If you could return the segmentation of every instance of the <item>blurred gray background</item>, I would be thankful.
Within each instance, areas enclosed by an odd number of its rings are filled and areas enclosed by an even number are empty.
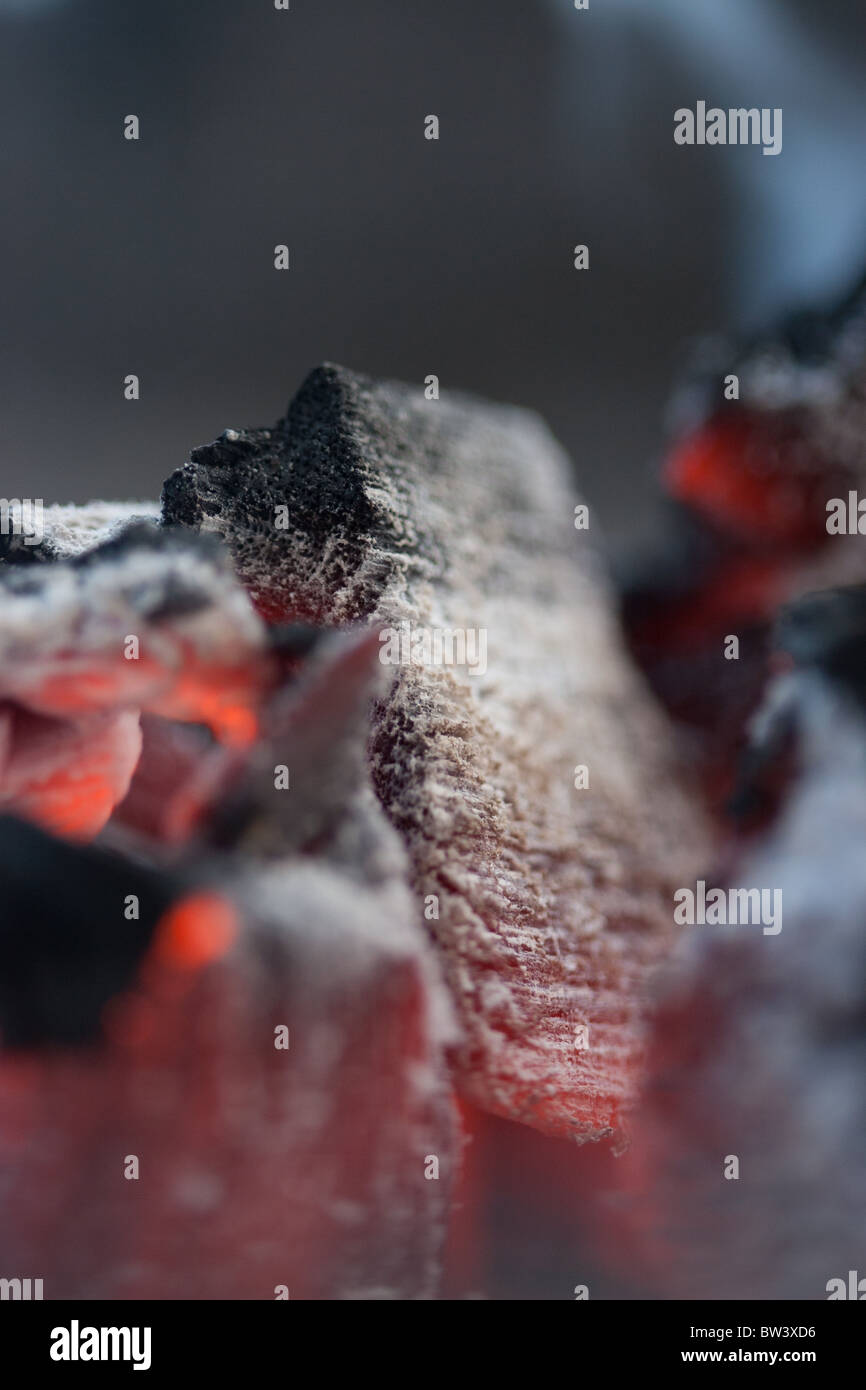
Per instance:
[[[308,369],[322,359],[416,382],[435,372],[443,384],[537,407],[565,443],[609,533],[621,539],[648,518],[666,394],[685,339],[696,331],[755,320],[794,299],[812,300],[844,284],[866,258],[866,92],[863,0],[592,0],[586,13],[563,0],[295,0],[287,14],[260,0],[0,0],[2,353],[0,414],[4,494],[56,501],[155,495],[167,472],[225,427],[273,422]],[[673,143],[673,111],[702,99],[721,105],[784,107],[784,152],[776,159],[749,148],[679,148]],[[123,377],[133,371],[141,377],[141,401],[123,400]],[[123,117],[132,112],[142,120],[139,143],[123,140]],[[572,247],[590,244],[590,273],[573,270]],[[292,270],[273,270],[273,246],[290,245]],[[423,139],[424,116],[441,120],[439,143]]]

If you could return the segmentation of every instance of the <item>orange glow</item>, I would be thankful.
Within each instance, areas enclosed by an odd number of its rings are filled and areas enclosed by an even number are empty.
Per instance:
[[[236,939],[238,932],[238,920],[233,907],[218,894],[205,891],[189,895],[173,905],[160,921],[152,949],[152,959],[155,963],[180,971],[196,971],[226,954]]]
[[[823,505],[815,506],[816,496],[820,491],[822,474],[815,467],[800,469],[797,464],[806,462],[802,444],[790,433],[746,413],[717,418],[676,444],[663,473],[667,487],[676,496],[737,533],[766,542],[797,547],[817,543],[826,538]]]
[[[262,695],[272,682],[273,672],[268,662],[255,667],[220,667],[204,668],[190,659],[168,689],[144,706],[150,712],[182,722],[205,723],[219,741],[231,747],[244,748],[255,740],[259,727],[257,711]]]
[[[61,837],[78,840],[90,840],[105,826],[115,806],[116,795],[114,787],[98,775],[82,778],[74,768],[70,777],[57,772],[48,786],[31,786],[14,807],[17,813],[32,819],[44,828]]]
[[[223,705],[219,700],[209,701],[202,698],[199,706],[203,722],[207,723],[220,742],[233,747],[245,747],[254,742],[258,732],[258,719],[253,710],[241,704]]]

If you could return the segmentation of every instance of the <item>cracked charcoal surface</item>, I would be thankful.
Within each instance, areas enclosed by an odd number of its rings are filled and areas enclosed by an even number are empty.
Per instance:
[[[402,667],[374,712],[369,747],[374,783],[383,807],[409,847],[416,898],[437,894],[441,916],[430,923],[463,1030],[456,1056],[464,1093],[501,1115],[580,1139],[621,1133],[641,1057],[643,1007],[649,974],[671,945],[673,887],[695,880],[707,851],[701,819],[676,781],[666,725],[623,655],[606,585],[587,533],[575,531],[567,462],[541,422],[526,412],[458,397],[429,402],[414,388],[374,382],[327,365],[310,374],[282,421],[269,430],[230,430],[168,479],[163,494],[164,521],[216,533],[228,542],[242,580],[265,616],[337,625],[358,622],[488,630],[488,672],[473,677],[452,667]],[[574,767],[585,762],[590,768],[590,789],[573,789]],[[590,1047],[575,1047],[576,1027],[588,1023]],[[288,505],[289,529],[273,526],[278,505]]]

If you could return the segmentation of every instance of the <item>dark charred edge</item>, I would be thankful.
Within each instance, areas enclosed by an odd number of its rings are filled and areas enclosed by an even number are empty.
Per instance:
[[[85,572],[102,564],[124,559],[129,554],[150,551],[170,559],[196,552],[217,572],[233,575],[230,558],[217,537],[193,534],[181,527],[162,527],[157,523],[142,519],[132,523],[110,539],[74,557],[57,556],[57,565],[73,574]],[[168,569],[156,597],[150,590],[124,583],[124,595],[150,622],[159,623],[202,611],[213,603],[213,596],[196,576],[187,576],[182,571]],[[41,593],[45,566],[34,568],[26,564],[5,569],[0,565],[0,588],[19,595]]]
[[[735,824],[738,833],[745,836],[766,830],[776,820],[784,805],[798,767],[797,748],[798,730],[795,710],[785,710],[772,724],[763,738],[753,737],[739,752],[733,789],[725,807],[726,814]]]
[[[147,550],[168,556],[195,548],[216,565],[225,569],[229,569],[223,549],[218,540],[206,534],[191,537],[189,531],[179,526],[166,526],[155,520],[140,518],[131,522],[108,539],[66,561],[72,569],[82,569],[103,561],[123,557],[130,549]]]
[[[866,708],[866,583],[809,593],[783,608],[776,622],[775,637],[777,646],[789,655],[799,667],[817,670],[839,685],[862,706]]]
[[[130,987],[150,944],[158,922],[182,888],[170,875],[97,847],[71,845],[18,818],[4,816],[0,818],[0,872],[4,890],[0,907],[0,1041],[5,1049],[92,1045],[100,1042],[102,1013],[107,1003]],[[124,914],[125,900],[133,893],[139,900],[139,920],[127,920]]]
[[[321,544],[332,531],[335,520],[358,536],[369,534],[375,523],[374,512],[363,487],[363,462],[358,443],[347,423],[357,412],[356,393],[368,385],[367,380],[327,364],[312,371],[289,406],[287,413],[273,428],[224,432],[214,443],[193,449],[189,462],[168,477],[162,492],[163,522],[198,529],[206,518],[242,520],[248,528],[272,527],[275,506],[291,495],[298,526]]]
[[[850,677],[866,682],[866,583],[807,593],[783,608],[777,618],[774,635],[777,646],[791,656],[798,665],[820,667],[827,672],[841,677],[847,672]]]
[[[273,428],[228,431],[212,444],[193,450],[188,463],[168,477],[162,492],[163,524],[210,530],[227,542],[241,580],[257,595],[279,594],[279,610],[312,622],[321,620],[312,595],[298,587],[297,566],[286,559],[287,547],[302,542],[306,553],[329,554],[329,569],[322,581],[326,592],[337,592],[351,575],[353,581],[346,621],[364,619],[374,608],[398,554],[413,555],[424,548],[417,533],[417,519],[387,513],[372,494],[371,483],[379,483],[385,459],[394,469],[396,499],[400,496],[397,482],[407,459],[415,457],[418,447],[399,422],[393,403],[412,403],[413,389],[393,384],[378,385],[368,378],[328,363],[310,372],[283,417]],[[280,535],[274,528],[275,507],[289,505],[289,528]],[[360,581],[358,574],[363,558],[378,554],[384,557]]]
[[[0,535],[0,575],[4,566],[20,568],[60,563],[76,568],[85,567],[93,562],[94,557],[102,558],[123,554],[130,545],[160,550],[179,548],[183,543],[183,532],[178,528],[163,528],[158,521],[139,515],[120,525],[109,538],[90,547],[78,554],[69,555],[58,549],[50,535],[45,535],[38,546],[28,546],[23,536],[12,533]],[[220,553],[218,546],[213,546],[214,558]],[[201,544],[207,544],[209,538],[203,536]],[[177,532],[176,538],[172,538],[172,529]]]
[[[311,654],[326,635],[326,630],[305,624],[284,624],[269,628],[268,637],[270,648],[279,656],[287,659],[302,658]]]
[[[28,547],[23,536],[11,532],[7,534],[0,534],[0,574],[4,566],[27,568],[53,563],[59,559],[58,553],[48,538],[44,537],[39,545]]]
[[[773,646],[789,658],[797,669],[816,671],[844,690],[862,706],[866,706],[866,584],[810,592],[781,608],[772,632]],[[798,765],[797,754],[798,724],[796,707],[784,705],[762,724],[760,736],[754,733],[740,755],[735,790],[727,809],[742,829],[762,828],[773,821],[781,808]]]

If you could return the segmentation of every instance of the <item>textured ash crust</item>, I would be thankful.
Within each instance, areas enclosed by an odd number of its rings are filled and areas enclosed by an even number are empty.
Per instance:
[[[39,545],[27,545],[23,537],[12,533],[0,536],[0,560],[18,564],[32,564],[70,559],[119,536],[131,523],[158,519],[159,506],[152,502],[112,502],[96,501],[83,506],[72,504],[53,504],[43,508],[43,539]]]
[[[459,398],[427,402],[419,389],[373,382],[330,365],[311,373],[283,420],[271,430],[230,431],[167,480],[163,519],[216,532],[228,542],[243,582],[268,616],[311,618],[329,624],[410,622],[432,627],[488,629],[487,675],[474,677],[453,668],[400,668],[389,695],[374,710],[370,747],[374,783],[386,812],[409,846],[416,894],[439,896],[440,918],[430,922],[462,1024],[458,1061],[464,1092],[495,1112],[581,1139],[620,1132],[643,1048],[641,1017],[649,972],[672,940],[672,888],[695,880],[706,850],[700,819],[675,782],[667,728],[623,655],[605,583],[586,532],[575,531],[566,459],[542,424],[530,413]],[[589,764],[591,790],[573,790],[574,767]],[[289,505],[289,529],[274,527],[275,507]],[[577,1025],[589,1024],[589,1048],[575,1047]]]
[[[0,616],[0,691],[7,693],[34,680],[35,672],[56,662],[72,668],[100,656],[118,656],[129,633],[135,635],[171,668],[178,668],[191,657],[234,665],[244,654],[250,661],[266,647],[265,629],[238,583],[222,549],[204,539],[192,543],[188,534],[158,528],[153,521],[137,520],[94,548],[85,548],[52,564],[0,566],[0,593],[3,601]],[[78,536],[93,534],[85,520],[80,527],[70,527]]]

